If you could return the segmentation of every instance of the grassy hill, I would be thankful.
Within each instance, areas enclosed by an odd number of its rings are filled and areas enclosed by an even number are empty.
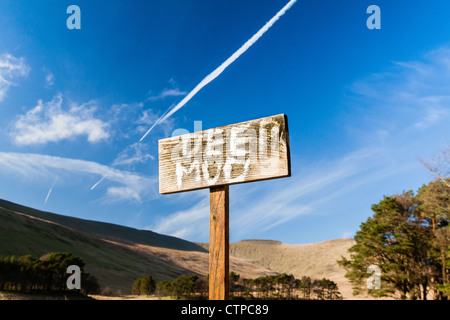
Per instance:
[[[206,275],[208,271],[208,253],[199,245],[177,238],[158,234],[150,231],[138,230],[117,225],[73,218],[36,210],[1,200],[0,205],[0,255],[13,255],[20,256],[29,254],[37,258],[49,252],[62,252],[67,251],[82,258],[86,264],[85,271],[96,276],[102,288],[109,287],[112,291],[126,294],[130,292],[132,282],[137,278],[150,274],[158,281],[172,279],[184,274],[193,274]],[[231,269],[248,277],[254,277],[275,273],[245,259],[233,258],[231,262]]]
[[[39,257],[49,252],[57,252],[68,251],[82,258],[86,264],[86,272],[91,273],[97,277],[102,287],[109,287],[114,290],[120,290],[125,293],[130,290],[131,284],[135,279],[149,273],[160,279],[169,279],[190,271],[179,266],[167,266],[167,262],[156,257],[148,257],[138,251],[121,246],[98,237],[50,222],[0,208],[0,255],[13,255],[20,256],[29,254],[35,257]]]
[[[82,232],[99,236],[106,239],[126,241],[158,247],[180,250],[206,252],[206,250],[197,244],[174,237],[160,234],[146,230],[139,230],[132,228],[109,223],[86,220],[47,212],[41,211],[0,199],[0,207],[10,211],[19,212],[27,215],[33,217],[56,223],[63,226]]]

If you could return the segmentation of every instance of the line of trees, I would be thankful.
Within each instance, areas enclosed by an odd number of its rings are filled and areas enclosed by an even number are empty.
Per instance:
[[[26,292],[63,292],[67,290],[66,282],[70,274],[67,274],[67,268],[71,265],[76,265],[80,267],[81,271],[81,293],[86,295],[98,292],[100,288],[96,278],[84,272],[83,268],[85,265],[82,259],[73,255],[68,252],[55,252],[44,255],[38,259],[33,258],[30,254],[16,258],[15,256],[0,256],[0,290],[4,290]]]
[[[337,300],[342,298],[336,283],[326,278],[320,279],[314,279],[304,276],[300,279],[296,279],[293,275],[285,274],[272,275],[251,279],[242,278],[238,273],[230,272],[230,299],[275,299],[280,300],[303,299]],[[208,299],[208,277],[199,277],[196,275],[185,275],[171,281],[161,281],[156,284],[155,293],[159,296],[169,296],[175,299]]]
[[[326,278],[320,279],[314,279],[304,276],[300,279],[295,278],[292,274],[288,274],[284,273],[276,275],[265,276],[252,279],[241,278],[238,274],[231,272],[230,277],[230,297],[237,299],[266,299],[289,300],[297,299],[314,300],[336,300],[343,299],[336,283]]]
[[[372,206],[373,216],[368,218],[366,222],[362,223],[355,237],[356,244],[349,249],[350,259],[344,258],[337,262],[347,270],[346,277],[353,283],[354,292],[358,294],[367,290],[366,280],[371,275],[366,272],[369,265],[377,265],[380,269],[381,288],[368,290],[369,294],[376,297],[387,296],[404,299],[435,299],[446,300],[450,298],[450,187],[442,176],[435,180],[421,187],[415,195],[411,190],[398,195],[386,196],[377,204]]]

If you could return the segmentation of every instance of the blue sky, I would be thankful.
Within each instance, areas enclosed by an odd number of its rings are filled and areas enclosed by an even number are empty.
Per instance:
[[[88,219],[109,222],[178,236],[193,241],[207,242],[209,229],[209,191],[205,190],[171,195],[158,195],[157,142],[181,128],[193,131],[195,121],[202,121],[203,129],[284,113],[288,115],[293,175],[289,178],[231,186],[230,191],[230,241],[252,238],[279,240],[288,243],[308,243],[352,236],[372,213],[370,207],[385,196],[416,189],[434,177],[418,160],[428,160],[449,144],[450,96],[450,30],[448,1],[437,0],[430,4],[423,1],[321,1],[299,0],[246,51],[167,120],[156,126],[140,144],[139,139],[165,112],[179,103],[209,74],[225,61],[286,5],[288,1],[271,0],[185,1],[12,1],[0,0],[0,187],[0,198],[48,211]],[[81,8],[81,30],[68,30],[66,8],[74,3]],[[369,30],[366,25],[368,5],[377,4],[381,10],[381,29]]]

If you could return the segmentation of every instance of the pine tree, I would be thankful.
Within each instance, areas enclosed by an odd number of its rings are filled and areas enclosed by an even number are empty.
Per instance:
[[[135,294],[140,295],[141,293],[141,282],[142,278],[139,278],[135,280],[132,285],[132,289],[131,290],[132,294]]]
[[[450,188],[440,180],[436,180],[420,188],[417,197],[419,205],[418,208],[423,218],[431,225],[433,237],[429,254],[431,258],[435,261],[439,270],[439,274],[434,277],[439,279],[436,288],[436,294],[441,298],[445,297],[450,298],[450,283],[449,279],[450,267],[450,229],[449,225],[450,217]]]
[[[153,293],[156,287],[155,284],[155,282],[151,276],[152,275],[147,275],[141,279],[141,284],[140,291],[142,294],[149,295]]]

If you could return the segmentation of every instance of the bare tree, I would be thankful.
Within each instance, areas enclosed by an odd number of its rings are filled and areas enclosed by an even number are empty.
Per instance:
[[[438,179],[448,187],[450,187],[450,145],[444,149],[439,153],[428,161],[420,160],[421,163],[434,174],[435,174]]]

